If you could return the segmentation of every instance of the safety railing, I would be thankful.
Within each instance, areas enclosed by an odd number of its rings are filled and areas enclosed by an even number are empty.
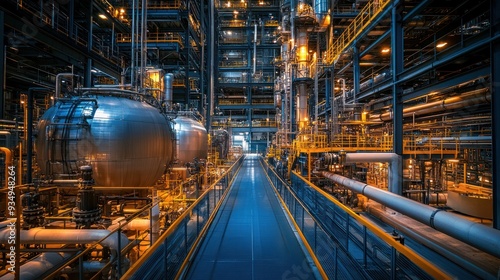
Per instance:
[[[150,33],[149,32],[147,38],[147,42],[168,43],[175,43],[179,45],[179,47],[183,48],[184,47],[183,38],[180,34],[176,33],[154,32]],[[131,34],[127,33],[117,33],[116,36],[116,41],[119,43],[130,43],[132,42],[132,38]],[[136,38],[136,42],[140,42],[140,35],[138,34],[134,37]]]
[[[171,0],[167,1],[148,1],[148,9],[178,9],[182,7],[183,5],[183,1],[179,0]]]
[[[184,268],[193,251],[208,228],[220,205],[231,185],[243,161],[243,157],[241,157],[216,181],[183,213],[136,263],[134,263],[121,279],[175,279]]]
[[[335,61],[340,55],[354,40],[377,16],[381,12],[385,6],[391,2],[390,0],[371,0],[373,1],[368,1],[366,5],[364,6],[356,17],[351,23],[341,34],[332,45],[330,45],[326,53],[326,63],[331,64],[335,62]]]
[[[451,277],[394,238],[391,234],[385,232],[348,208],[319,188],[296,173],[291,173],[291,185],[284,181],[275,173],[274,169],[262,160],[264,167],[273,186],[291,215],[307,243],[307,247],[314,252],[315,258],[326,275],[328,279],[450,279]]]

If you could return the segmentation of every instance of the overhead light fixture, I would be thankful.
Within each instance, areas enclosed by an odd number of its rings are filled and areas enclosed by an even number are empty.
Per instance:
[[[386,53],[390,52],[390,48],[385,48],[381,50],[382,53]]]
[[[443,42],[436,45],[437,48],[441,48],[447,45],[447,42]]]
[[[107,19],[107,16],[103,14],[99,14],[99,17],[102,19]]]

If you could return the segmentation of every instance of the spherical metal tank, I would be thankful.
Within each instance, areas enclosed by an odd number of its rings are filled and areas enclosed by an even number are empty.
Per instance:
[[[173,158],[174,139],[171,124],[165,116],[156,108],[144,102],[123,97],[98,95],[84,98],[59,99],[42,117],[38,123],[38,133],[35,143],[37,162],[43,174],[50,178],[63,179],[72,174],[76,175],[80,166],[87,164],[92,166],[93,175],[96,185],[116,187],[125,186],[149,186],[154,184],[162,175]]]
[[[174,127],[176,135],[176,156],[180,164],[184,164],[188,162],[193,162],[194,158],[203,159],[207,159],[207,154],[208,136],[207,131],[203,125],[198,121],[187,116],[179,116],[174,119]]]

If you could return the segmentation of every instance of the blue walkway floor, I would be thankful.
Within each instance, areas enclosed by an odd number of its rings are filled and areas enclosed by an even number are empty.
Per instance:
[[[257,157],[247,156],[226,199],[220,209],[186,275],[186,279],[229,279],[234,280],[257,279],[315,279],[308,261],[268,181]]]

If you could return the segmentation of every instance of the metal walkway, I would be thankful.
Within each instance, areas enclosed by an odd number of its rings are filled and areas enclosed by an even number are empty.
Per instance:
[[[291,277],[300,277],[300,279],[313,279],[317,277],[311,268],[309,258],[305,254],[266,176],[257,156],[247,156],[240,170],[226,199],[223,203],[199,248],[199,249],[187,271],[185,279],[236,279],[240,280],[249,279],[287,279]]]

